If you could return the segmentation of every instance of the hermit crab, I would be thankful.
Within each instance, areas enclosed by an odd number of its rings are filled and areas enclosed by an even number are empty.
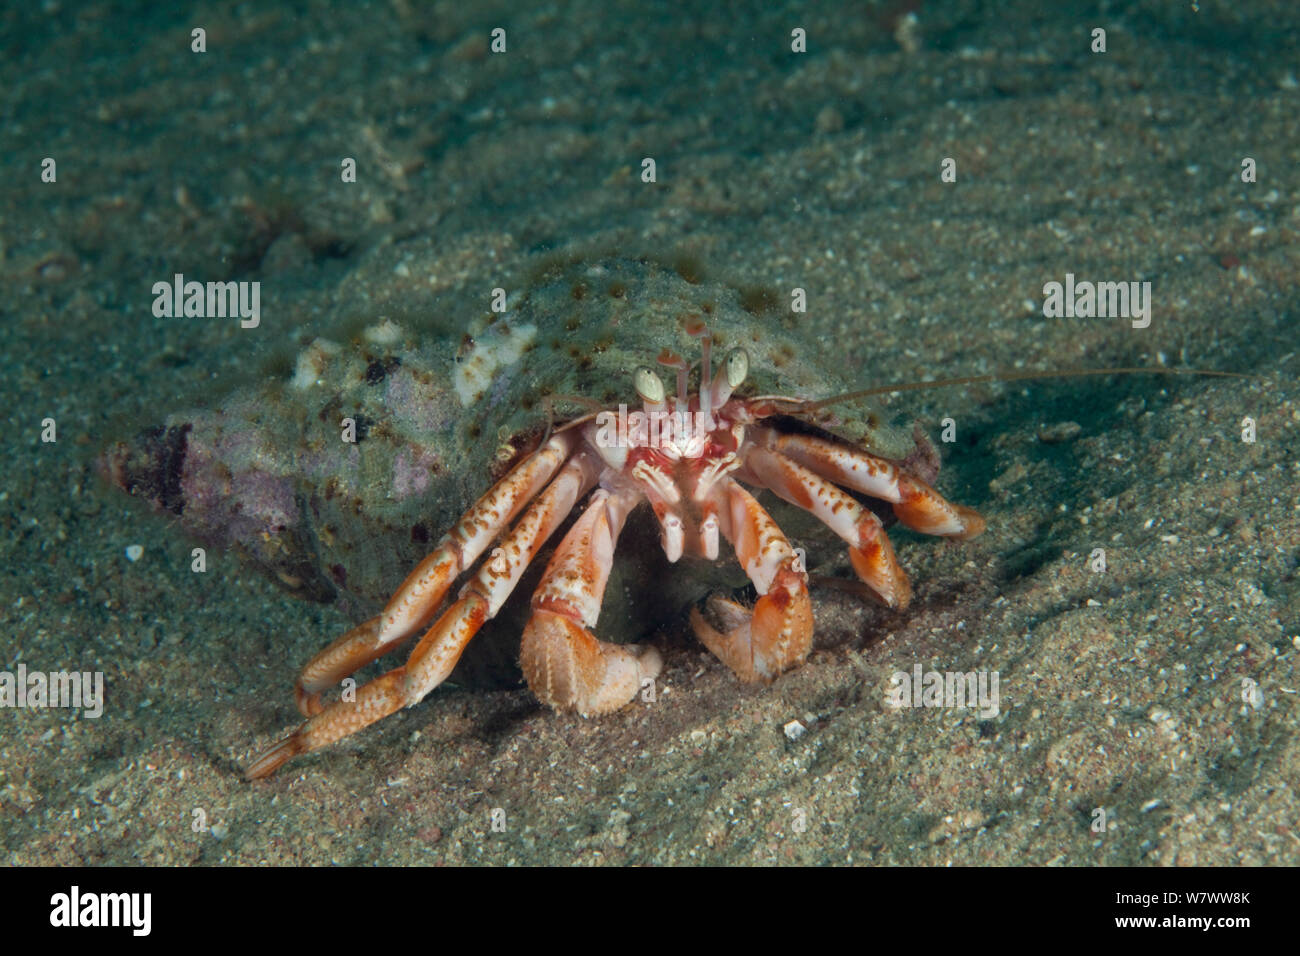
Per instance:
[[[806,419],[825,406],[810,400],[773,395],[737,396],[749,373],[750,355],[742,345],[728,352],[716,377],[711,363],[712,336],[701,317],[685,316],[684,331],[701,342],[698,389],[690,391],[687,360],[665,348],[656,360],[676,370],[676,394],[671,399],[654,369],[640,365],[630,378],[641,408],[629,414],[627,404],[580,416],[555,429],[471,507],[402,583],[381,613],[343,635],[305,665],[295,688],[299,709],[310,719],[247,767],[249,779],[268,776],[295,755],[316,750],[421,700],[448,677],[471,638],[500,610],[542,547],[576,508],[578,515],[557,547],[531,597],[531,614],[523,632],[519,662],[532,692],[551,708],[593,716],[624,707],[661,669],[660,655],[652,648],[601,641],[593,633],[621,531],[634,508],[648,503],[658,522],[663,553],[673,564],[685,555],[716,561],[726,540],[760,596],[752,611],[721,595],[709,599],[712,622],[696,608],[690,618],[695,635],[744,682],[769,681],[805,660],[812,647],[813,620],[805,567],[784,534],[746,486],[767,490],[812,514],[847,543],[852,566],[864,584],[889,607],[901,609],[910,601],[910,588],[879,518],[844,488],[889,503],[901,524],[926,534],[965,539],[981,533],[985,523],[974,510],[948,502],[919,478],[889,461],[811,425],[793,431],[781,421]],[[357,689],[354,698],[321,705],[320,693],[423,632],[406,661]],[[485,558],[445,610],[444,601],[454,581],[481,560]]]
[[[976,511],[948,502],[931,488],[938,458],[919,430],[905,433],[836,400],[858,383],[818,360],[801,335],[801,315],[778,307],[780,292],[739,288],[701,278],[696,267],[644,258],[598,256],[549,262],[495,311],[472,322],[458,343],[379,319],[348,343],[315,338],[298,355],[291,374],[235,392],[210,409],[179,412],[107,454],[107,472],[115,483],[178,517],[199,538],[232,548],[299,597],[345,601],[363,622],[313,657],[297,679],[296,702],[308,721],[248,766],[249,778],[267,777],[295,755],[317,750],[421,699],[456,671],[458,683],[498,646],[511,649],[533,694],[554,708],[597,716],[628,704],[662,666],[658,651],[636,643],[654,616],[634,607],[638,592],[655,591],[657,608],[686,609],[697,638],[743,681],[770,681],[808,657],[814,624],[804,560],[757,497],[765,490],[806,513],[844,541],[863,588],[893,609],[906,607],[911,591],[883,529],[894,520],[926,534],[969,539],[985,526]],[[323,692],[414,638],[405,662],[325,705]],[[751,609],[712,586],[694,593],[711,569],[732,565],[733,553],[757,598]],[[685,605],[665,598],[682,581],[690,586]],[[689,573],[674,568],[682,558],[697,562]],[[668,371],[672,395],[654,368]]]

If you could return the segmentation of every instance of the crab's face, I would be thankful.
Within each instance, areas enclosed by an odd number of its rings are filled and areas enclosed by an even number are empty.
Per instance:
[[[718,558],[720,530],[718,483],[741,467],[747,424],[754,420],[747,402],[730,396],[745,381],[749,357],[742,347],[729,352],[717,377],[712,376],[709,339],[705,335],[699,389],[692,394],[687,387],[689,369],[684,361],[671,354],[660,355],[661,363],[678,369],[678,395],[670,401],[661,378],[649,367],[637,368],[633,382],[642,406],[630,412],[624,404],[616,412],[603,412],[583,431],[589,444],[594,447],[607,469],[602,482],[608,489],[626,488],[649,501],[660,523],[665,554],[675,563],[684,553],[712,560]]]

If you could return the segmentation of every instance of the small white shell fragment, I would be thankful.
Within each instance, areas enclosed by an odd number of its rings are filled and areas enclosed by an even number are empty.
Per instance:
[[[324,376],[332,358],[340,354],[341,349],[339,345],[324,339],[317,338],[298,354],[294,375],[291,381],[292,386],[298,389],[305,389],[316,385]]]
[[[368,342],[376,345],[391,346],[397,345],[401,342],[404,332],[401,326],[387,318],[380,322],[366,328],[363,333],[363,338]]]
[[[518,361],[537,336],[537,327],[526,323],[515,328],[506,327],[489,331],[476,339],[473,350],[457,364],[453,379],[455,390],[462,405],[466,407],[477,401],[492,384],[499,369],[512,365]]]
[[[806,726],[797,719],[789,722],[783,726],[783,731],[786,737],[791,740],[799,740],[806,732]]]
[[[133,563],[137,561],[143,556],[144,550],[143,546],[137,544],[133,544],[125,547],[125,555],[127,559]]]

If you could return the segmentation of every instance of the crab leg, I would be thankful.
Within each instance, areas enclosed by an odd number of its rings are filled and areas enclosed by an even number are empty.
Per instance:
[[[431,620],[452,582],[481,556],[486,547],[554,475],[576,447],[578,436],[572,431],[554,435],[548,442],[503,477],[457,523],[403,582],[380,615],[350,630],[311,659],[300,673],[295,688],[295,700],[304,717],[321,712],[320,693],[401,644]]]
[[[319,749],[421,700],[448,676],[469,641],[486,621],[494,617],[535,555],[596,479],[597,465],[591,457],[581,454],[570,459],[480,569],[465,585],[460,596],[419,641],[404,666],[397,667],[358,688],[355,701],[334,701],[253,762],[245,772],[249,780],[268,776],[293,756]]]
[[[557,710],[576,711],[586,717],[619,709],[635,698],[644,679],[658,676],[662,662],[657,650],[631,645],[619,645],[598,640],[589,630],[597,620],[618,536],[628,515],[641,496],[637,490],[630,488],[619,491],[598,490],[559,546],[532,598],[533,612],[523,634],[520,663],[531,690],[542,701]]]
[[[691,622],[697,637],[744,682],[771,681],[782,672],[804,661],[811,649],[813,621],[806,576],[782,531],[756,500],[735,481],[727,477],[719,485],[719,494],[725,498],[729,520],[723,521],[722,528],[757,591],[762,595],[751,613],[733,601],[714,595],[709,602],[710,610],[728,630],[721,632],[708,623],[698,609],[692,609]]]
[[[973,509],[949,502],[924,482],[898,469],[895,464],[848,445],[809,435],[784,434],[771,429],[764,429],[756,437],[756,442],[840,485],[892,503],[894,512],[903,525],[926,534],[966,539],[979,535],[985,528],[984,519]]]
[[[402,638],[383,644],[376,644],[376,637],[383,616],[375,616],[345,633],[313,657],[302,669],[295,684],[295,702],[303,716],[313,716],[322,710],[320,696],[322,692],[392,649]]]
[[[754,448],[746,459],[749,469],[764,485],[785,500],[813,514],[849,545],[850,559],[860,579],[889,607],[901,610],[910,602],[911,587],[905,574],[897,561],[890,542],[878,517],[828,480],[777,452],[767,448]]]

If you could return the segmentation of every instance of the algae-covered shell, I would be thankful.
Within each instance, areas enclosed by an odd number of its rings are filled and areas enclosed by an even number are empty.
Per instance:
[[[361,615],[384,601],[435,541],[506,468],[534,446],[552,419],[583,412],[574,397],[612,407],[635,403],[633,372],[667,350],[696,361],[701,345],[687,327],[707,323],[718,353],[744,346],[751,371],[740,393],[819,399],[863,385],[802,356],[792,334],[801,316],[748,302],[735,288],[645,259],[603,258],[553,263],[539,270],[529,288],[505,297],[505,310],[468,321],[462,341],[412,341],[408,332],[380,319],[348,344],[317,338],[298,355],[292,373],[278,381],[236,391],[211,408],[178,413],[107,453],[107,467],[116,484],[168,511],[203,541],[236,549],[294,594],[317,600],[351,597]],[[913,452],[913,439],[869,420],[847,418],[836,429],[897,460]],[[611,581],[614,602],[629,571]]]

